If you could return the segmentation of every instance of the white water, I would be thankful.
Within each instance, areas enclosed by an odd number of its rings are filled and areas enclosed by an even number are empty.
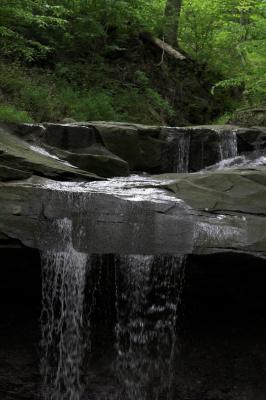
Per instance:
[[[168,172],[179,173],[184,173],[188,172],[189,162],[190,139],[190,135],[186,133],[177,132],[175,128],[172,131],[171,127],[167,132],[167,140],[173,150],[174,158],[171,166],[172,170]]]
[[[256,158],[251,157],[251,156],[250,156],[243,155],[234,157],[226,159],[225,159],[213,165],[208,167],[201,171],[219,171],[231,169],[237,169],[241,168],[250,169],[256,169],[256,167],[258,167],[266,165],[266,156],[262,155]]]
[[[65,165],[73,168],[78,169],[78,167],[71,164],[64,160],[63,160],[56,156],[50,153],[46,150],[43,148],[36,145],[30,145],[31,150],[32,150],[38,153],[47,157],[52,158],[58,161],[59,161]]]
[[[189,164],[189,160],[190,140],[190,135],[184,134],[182,136],[181,134],[177,143],[177,154],[175,166],[173,173],[174,172],[180,173],[184,173],[188,172]]]
[[[226,132],[219,132],[220,141],[219,146],[220,156],[220,160],[236,157],[238,153],[237,144],[237,137],[236,132],[230,132],[232,131]]]
[[[82,364],[83,348],[82,328],[83,322],[83,305],[87,259],[87,255],[74,250],[71,241],[71,232],[72,226],[69,220],[65,219],[57,222],[58,231],[60,235],[59,239],[63,250],[59,252],[53,252],[47,251],[42,254],[43,261],[42,286],[42,313],[41,317],[42,339],[42,348],[41,371],[43,379],[44,397],[48,400],[80,400],[82,390],[80,378],[80,369]]]
[[[149,176],[132,175],[128,177],[122,177],[107,179],[103,181],[83,182],[66,182],[47,180],[43,184],[34,183],[34,186],[39,186],[46,189],[49,189],[57,193],[64,192],[75,194],[80,194],[79,199],[86,203],[86,199],[89,199],[89,193],[100,193],[114,196],[136,202],[141,201],[145,201],[161,203],[167,203],[172,202],[186,204],[182,200],[177,198],[172,193],[161,188],[165,183],[166,185],[174,181],[170,179],[161,180],[155,179]]]
[[[176,331],[184,279],[184,257],[164,256],[157,257],[151,256],[128,256],[117,259],[116,268],[117,311],[116,342],[117,359],[115,364],[116,372],[121,388],[121,393],[113,398],[121,400],[129,400],[168,399],[172,395],[173,365],[177,350],[177,335]]]
[[[173,386],[174,363],[178,348],[177,331],[180,304],[184,281],[184,258],[172,256],[117,256],[115,267],[116,301],[117,321],[115,328],[116,339],[115,346],[117,357],[115,364],[115,373],[119,383],[119,390],[107,398],[119,400],[147,400],[170,399]],[[43,395],[46,400],[81,400],[83,391],[81,380],[81,370],[84,354],[90,347],[88,332],[82,332],[85,320],[89,320],[96,301],[93,294],[90,304],[84,305],[86,269],[88,262],[87,256],[74,250],[70,240],[72,227],[69,220],[64,219],[57,223],[58,231],[61,235],[60,244],[62,252],[43,252],[42,323],[42,348],[41,371],[43,378]],[[100,277],[95,289],[99,290]],[[94,287],[88,289],[94,292]],[[88,315],[83,315],[84,309]]]

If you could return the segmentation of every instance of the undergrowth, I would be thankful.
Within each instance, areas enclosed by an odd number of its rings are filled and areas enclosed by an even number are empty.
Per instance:
[[[135,85],[110,79],[107,74],[103,77],[103,70],[97,80],[97,74],[87,68],[84,73],[85,66],[81,64],[75,64],[59,66],[53,70],[37,68],[26,69],[17,63],[7,64],[3,60],[0,64],[0,120],[15,122],[25,122],[60,121],[66,118],[72,118],[78,121],[103,120],[127,121],[148,123],[158,123],[162,112],[172,115],[173,111],[167,101],[163,99],[159,93],[152,88],[144,72],[140,71],[136,73]]]

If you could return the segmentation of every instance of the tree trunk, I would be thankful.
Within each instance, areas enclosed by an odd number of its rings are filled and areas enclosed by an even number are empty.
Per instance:
[[[166,1],[165,12],[165,20],[166,18],[165,26],[165,41],[174,47],[178,45],[178,38],[177,40],[178,35],[179,21],[182,4],[182,0],[168,0]]]

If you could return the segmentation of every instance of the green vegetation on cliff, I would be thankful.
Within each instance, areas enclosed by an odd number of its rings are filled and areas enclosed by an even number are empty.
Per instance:
[[[169,123],[206,122],[218,116],[219,112],[231,111],[240,105],[263,105],[266,95],[266,0],[155,0],[151,2],[144,0],[1,0],[0,9],[0,120],[17,121],[56,121],[68,117],[80,120],[110,120],[152,123]],[[160,49],[142,39],[143,32],[168,41],[186,55],[186,61],[174,62]],[[226,95],[222,102],[219,98],[229,88],[234,96],[232,101]],[[178,27],[178,37],[175,43],[171,35]],[[169,10],[176,9],[177,15],[170,16]],[[218,100],[213,100],[217,94]],[[219,106],[225,102],[225,107]]]

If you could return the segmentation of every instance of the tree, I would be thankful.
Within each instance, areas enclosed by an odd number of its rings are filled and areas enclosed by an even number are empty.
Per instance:
[[[165,12],[165,29],[164,31],[165,41],[174,47],[178,46],[178,36],[179,22],[182,5],[182,0],[168,0],[166,1]]]

